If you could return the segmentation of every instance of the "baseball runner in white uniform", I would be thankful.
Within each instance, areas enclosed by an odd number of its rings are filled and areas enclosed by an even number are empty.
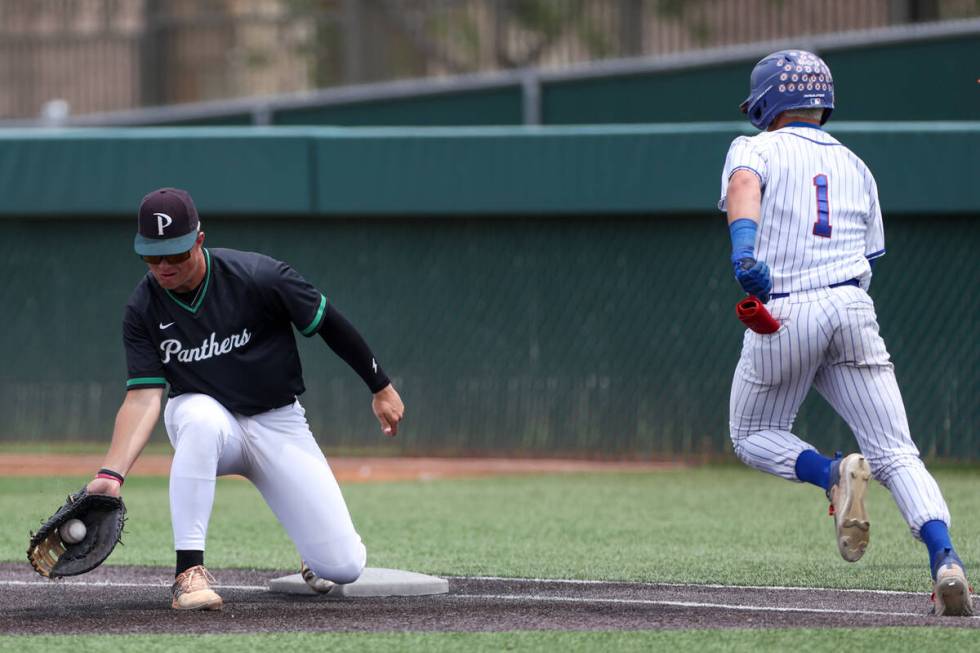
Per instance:
[[[256,486],[299,550],[303,577],[316,591],[327,591],[335,583],[353,583],[363,570],[367,556],[333,474],[309,428],[297,396],[305,390],[293,328],[308,337],[318,335],[359,374],[373,394],[372,407],[385,434],[394,436],[404,412],[402,401],[361,336],[315,287],[284,263],[257,253],[205,248],[197,211],[188,192],[168,187],[148,194],[140,205],[135,249],[150,268],[127,303],[123,328],[128,370],[127,395],[116,417],[112,441],[102,468],[88,487],[89,493],[119,495],[122,482],[146,443],[159,416],[164,387],[171,386],[164,419],[174,453],[170,476],[170,504],[177,560],[171,607],[182,610],[221,609],[222,599],[210,586],[213,579],[203,565],[206,536],[218,475],[242,474]]]
[[[802,50],[771,53],[756,65],[751,76],[751,94],[741,107],[761,133],[752,137],[738,137],[731,144],[723,170],[719,208],[727,212],[733,247],[731,261],[742,289],[761,300],[781,326],[772,335],[746,331],[731,390],[730,427],[735,453],[747,465],[790,480],[808,482],[823,488],[831,502],[840,554],[848,561],[858,561],[868,544],[870,524],[863,500],[871,476],[890,490],[914,537],[927,544],[934,583],[934,613],[941,615],[971,615],[973,608],[964,568],[952,545],[948,530],[950,514],[938,485],[923,464],[911,436],[898,383],[877,323],[873,301],[867,293],[874,261],[885,253],[882,217],[875,180],[862,160],[821,128],[835,106],[830,68],[818,57]],[[791,432],[799,408],[812,385],[853,430],[861,453],[830,459]]]

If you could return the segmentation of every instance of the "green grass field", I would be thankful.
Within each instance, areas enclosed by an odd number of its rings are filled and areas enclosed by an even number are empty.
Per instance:
[[[874,484],[868,501],[873,521],[872,545],[862,562],[853,566],[839,559],[822,491],[735,466],[714,466],[652,473],[586,474],[344,485],[352,515],[368,549],[368,564],[445,575],[475,575],[888,589],[926,591],[930,589],[924,546],[912,540],[888,492]],[[322,640],[334,650],[388,648],[428,650],[526,648],[582,650],[600,648],[624,649],[677,646],[714,650],[788,648],[802,642],[831,643],[844,636],[841,631],[804,632],[708,631],[672,633],[604,633],[430,634],[381,636],[339,635]],[[206,560],[219,576],[221,568],[238,567],[293,571],[299,556],[256,491],[245,480],[219,480]],[[166,478],[134,478],[127,482],[125,496],[130,515],[124,546],[115,551],[108,564],[169,565],[173,563]],[[83,478],[9,478],[0,480],[0,517],[10,525],[0,533],[0,559],[23,561],[28,531],[62,502],[65,493],[83,485]],[[975,469],[947,469],[936,473],[954,515],[953,537],[969,569],[980,566],[980,472]],[[882,628],[852,635],[863,645],[894,649],[918,641],[920,634]],[[229,651],[261,648],[262,636],[228,638]],[[0,638],[0,645],[32,651],[38,638]],[[72,648],[95,647],[98,638],[73,638]],[[146,650],[167,646],[166,638],[148,637]],[[326,636],[298,634],[298,646],[307,639]],[[953,643],[962,635],[942,632]]]
[[[376,651],[424,651],[428,653],[520,651],[561,651],[570,653],[604,651],[629,653],[655,651],[697,651],[701,653],[753,653],[759,651],[805,651],[809,653],[874,650],[891,652],[954,651],[975,650],[977,635],[973,629],[880,628],[876,629],[792,630],[639,631],[633,632],[575,632],[557,631],[494,633],[408,633],[374,634],[290,633],[239,635],[194,635],[126,636],[122,650],[136,650],[148,653],[175,653],[179,651],[206,651],[218,653],[259,653],[265,651],[328,651],[332,653],[362,653]],[[121,637],[106,636],[64,637],[32,637],[0,636],[0,650],[18,653],[61,651],[76,653],[102,653],[119,648]]]

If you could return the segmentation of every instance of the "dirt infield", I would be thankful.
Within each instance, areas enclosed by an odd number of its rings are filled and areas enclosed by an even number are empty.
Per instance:
[[[679,467],[673,462],[607,462],[543,459],[448,458],[328,457],[330,465],[339,482],[361,482],[403,480],[425,480],[496,475],[584,472],[652,471]],[[100,468],[103,455],[32,454],[0,454],[0,476],[19,476],[88,475]],[[169,474],[172,456],[155,454],[141,456],[129,474],[140,476],[165,476]]]
[[[214,570],[227,606],[218,613],[179,613],[169,608],[172,569],[106,566],[81,577],[50,582],[37,576],[26,563],[0,563],[0,633],[17,634],[231,633],[317,631],[463,631],[742,628],[920,626],[980,628],[980,618],[936,618],[928,615],[929,595],[920,593],[786,588],[761,588],[605,582],[450,577],[450,594],[429,597],[333,599],[272,594],[265,589],[268,580],[283,573],[236,570]]]

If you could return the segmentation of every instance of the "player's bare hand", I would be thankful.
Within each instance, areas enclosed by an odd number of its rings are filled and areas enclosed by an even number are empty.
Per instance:
[[[86,489],[89,494],[99,494],[119,497],[121,493],[120,490],[120,484],[117,480],[102,478],[95,478],[87,484]]]
[[[373,395],[372,408],[381,425],[382,431],[389,436],[396,436],[398,425],[404,414],[404,405],[394,386],[390,384]]]

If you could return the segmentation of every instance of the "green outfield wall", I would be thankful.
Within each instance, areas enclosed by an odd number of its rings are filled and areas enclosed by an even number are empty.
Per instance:
[[[731,455],[727,437],[728,391],[743,332],[732,309],[740,294],[729,272],[727,230],[714,208],[726,145],[742,128],[731,125],[526,130],[139,130],[2,134],[0,160],[0,438],[7,440],[92,439],[107,441],[126,381],[120,331],[123,305],[145,268],[131,251],[136,205],[147,190],[169,184],[186,186],[198,200],[208,245],[259,250],[292,263],[358,325],[401,390],[407,405],[405,427],[395,442],[384,441],[375,424],[364,384],[317,338],[301,341],[308,390],[302,399],[323,446],[414,454],[505,454],[643,458],[669,456]],[[976,460],[980,447],[980,291],[980,198],[977,187],[980,124],[839,126],[835,133],[869,161],[880,182],[888,249],[871,286],[883,332],[893,357],[916,439],[928,455]],[[853,448],[848,428],[812,395],[799,415],[797,432],[827,450]]]
[[[132,215],[145,190],[167,184],[191,189],[202,212],[228,215],[399,216],[650,214],[709,211],[719,194],[720,172],[728,146],[737,135],[757,133],[748,123],[716,123],[563,127],[325,128],[147,128],[54,130],[0,130],[0,216],[75,215]],[[980,205],[980,122],[914,123],[835,123],[831,130],[863,157],[876,175],[883,201],[891,213],[974,213]]]

